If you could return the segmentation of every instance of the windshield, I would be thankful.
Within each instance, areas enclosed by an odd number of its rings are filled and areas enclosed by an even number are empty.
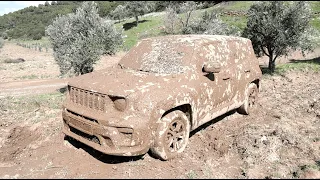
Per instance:
[[[141,41],[134,47],[120,60],[119,65],[122,68],[127,68],[139,71],[150,72],[164,74],[172,74],[185,72],[188,63],[192,56],[194,44],[189,41],[183,41],[175,38],[169,37],[161,37],[163,38],[146,39]]]

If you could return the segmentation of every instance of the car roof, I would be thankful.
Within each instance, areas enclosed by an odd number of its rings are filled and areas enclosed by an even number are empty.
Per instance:
[[[241,41],[245,43],[250,42],[251,42],[251,40],[246,38],[240,37],[231,36],[221,35],[213,35],[195,34],[191,34],[187,35],[171,35],[154,37],[143,39],[144,40],[169,40],[167,39],[173,40],[193,42],[194,43],[206,41]]]

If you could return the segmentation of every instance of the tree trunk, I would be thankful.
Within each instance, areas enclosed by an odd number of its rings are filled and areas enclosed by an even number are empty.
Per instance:
[[[271,55],[269,58],[269,64],[268,68],[270,72],[270,73],[274,73],[275,69],[275,59],[274,61]]]
[[[136,22],[136,26],[138,26],[138,16],[135,16]]]

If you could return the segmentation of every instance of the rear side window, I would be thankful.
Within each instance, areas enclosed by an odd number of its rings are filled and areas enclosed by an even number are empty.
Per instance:
[[[232,50],[230,45],[228,41],[214,41],[203,45],[201,50],[204,58],[204,62],[208,62],[206,61],[212,62],[216,62],[220,63],[223,68],[229,64],[234,64],[234,61],[232,55]]]

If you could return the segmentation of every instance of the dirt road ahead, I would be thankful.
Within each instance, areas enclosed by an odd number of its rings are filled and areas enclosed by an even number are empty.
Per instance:
[[[49,79],[47,80],[30,80],[16,81],[10,82],[0,83],[0,97],[9,96],[18,96],[32,94],[36,94],[51,93],[56,91],[60,91],[60,89],[65,87],[66,86],[69,79]]]

